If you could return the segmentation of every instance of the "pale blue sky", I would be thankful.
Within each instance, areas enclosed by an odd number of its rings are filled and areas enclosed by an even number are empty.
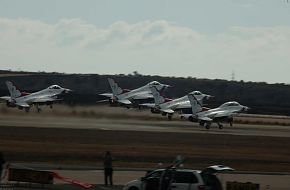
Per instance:
[[[290,83],[288,72],[290,68],[290,5],[286,0],[153,0],[29,0],[0,0],[0,55],[1,69],[13,69],[39,71],[51,71],[75,73],[127,74],[136,70],[142,74],[170,76],[175,76],[230,79],[233,70],[236,74],[236,80]]]
[[[107,26],[118,21],[125,21],[130,23],[134,23],[145,20],[165,20],[176,23],[181,26],[186,26],[204,32],[215,32],[222,31],[232,26],[266,26],[289,25],[290,11],[290,4],[286,4],[287,0],[0,0],[0,16],[10,18],[27,18],[45,21],[45,22],[54,23],[63,18],[80,18],[98,26]]]

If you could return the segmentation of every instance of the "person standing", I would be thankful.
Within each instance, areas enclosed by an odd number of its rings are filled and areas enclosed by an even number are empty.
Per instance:
[[[113,162],[112,156],[110,151],[107,151],[104,156],[103,162],[104,168],[104,179],[105,185],[108,185],[108,181],[109,179],[110,185],[113,185],[113,173],[112,160]]]
[[[4,168],[6,161],[5,160],[2,152],[0,152],[0,183],[2,180],[2,175],[4,174],[2,174],[4,170]]]

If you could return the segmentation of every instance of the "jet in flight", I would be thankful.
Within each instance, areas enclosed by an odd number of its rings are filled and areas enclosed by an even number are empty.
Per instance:
[[[225,122],[230,123],[231,127],[232,126],[233,120],[233,116],[238,113],[246,111],[248,111],[249,108],[246,106],[244,106],[235,101],[226,102],[217,108],[206,110],[208,111],[202,111],[202,107],[198,100],[191,94],[189,94],[188,97],[192,107],[192,114],[185,114],[181,116],[184,118],[188,118],[190,121],[195,122],[199,122],[200,126],[205,126],[206,129],[210,129],[212,123],[215,122],[219,125],[219,129],[223,129],[223,125],[220,123]]]
[[[56,96],[58,95],[67,93],[71,91],[70,89],[63,88],[58,85],[52,85],[47,88],[37,92],[31,93],[22,92],[10,81],[6,81],[6,84],[10,94],[10,96],[6,96],[0,97],[0,100],[6,102],[7,107],[17,107],[20,109],[24,109],[28,113],[32,105],[36,106],[38,112],[42,111],[41,110],[38,105],[50,105],[51,109],[54,101],[56,101],[61,100]]]
[[[141,106],[145,106],[151,108],[151,112],[154,113],[160,113],[164,116],[166,116],[167,114],[168,119],[172,119],[172,117],[173,113],[177,110],[189,108],[191,108],[191,105],[187,95],[176,99],[167,99],[160,95],[160,93],[158,89],[154,87],[150,87],[150,89],[154,98],[154,102],[156,103],[150,103],[140,104]],[[200,91],[192,91],[194,92],[189,93],[196,97],[198,101],[202,104],[202,103],[205,98],[208,99],[212,97],[214,97],[213,96],[201,93]]]
[[[103,93],[98,95],[104,96],[109,98],[110,104],[115,105],[113,104],[118,104],[127,105],[125,106],[131,105],[133,101],[153,98],[153,96],[150,90],[150,87],[154,87],[160,90],[170,87],[170,85],[162,84],[160,82],[154,81],[150,82],[147,84],[139,88],[132,90],[122,89],[113,79],[109,78],[108,77],[108,81],[112,91],[112,93]]]

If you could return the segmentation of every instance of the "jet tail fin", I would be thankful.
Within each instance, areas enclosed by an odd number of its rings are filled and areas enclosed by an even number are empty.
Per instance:
[[[188,94],[188,98],[190,102],[192,109],[192,114],[194,115],[201,111],[202,111],[202,107],[200,103],[196,98],[194,95],[190,94]]]
[[[14,83],[10,81],[6,81],[6,84],[10,94],[12,100],[16,98],[21,96],[22,94],[20,90],[13,84]]]
[[[161,96],[159,92],[156,88],[157,87],[151,86],[150,85],[150,89],[152,93],[154,100],[155,104],[158,105],[159,105],[165,102],[165,98]]]
[[[123,91],[113,79],[109,78],[108,77],[108,81],[112,91],[114,97],[115,95],[115,98],[118,94],[119,95],[123,93]]]

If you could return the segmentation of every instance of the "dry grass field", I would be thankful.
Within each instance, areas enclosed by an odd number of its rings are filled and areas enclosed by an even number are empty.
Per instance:
[[[58,165],[66,164],[75,165],[90,165],[94,167],[102,167],[102,153],[108,150],[112,151],[115,160],[113,164],[117,167],[148,168],[155,168],[161,162],[168,165],[177,155],[182,155],[186,158],[185,163],[185,167],[197,168],[201,169],[209,165],[218,164],[223,164],[228,165],[239,170],[252,171],[257,171],[290,172],[290,138],[284,137],[249,136],[203,133],[185,133],[138,131],[107,130],[93,129],[82,129],[80,124],[80,129],[54,128],[39,128],[28,126],[6,126],[0,120],[0,150],[4,152],[7,160],[14,162],[35,162],[52,163]],[[87,118],[94,118],[96,123],[101,118],[105,118],[108,124],[114,120],[128,120],[151,121],[158,122],[167,119],[157,115],[151,115],[148,110],[142,111],[130,110],[119,108],[113,108],[104,106],[98,107],[69,107],[56,105],[54,109],[44,108],[43,113],[37,113],[33,110],[28,114],[23,111],[15,109],[9,109],[3,106],[0,109],[1,116],[12,116],[16,118],[19,116],[19,122],[27,115],[32,119],[46,116],[72,118],[76,117]],[[236,118],[236,121],[243,123],[249,122],[260,123],[262,126],[266,120],[264,117],[243,117]],[[287,117],[269,118],[269,122],[272,121],[280,123],[290,123],[290,119]],[[174,120],[178,120],[177,116]]]

